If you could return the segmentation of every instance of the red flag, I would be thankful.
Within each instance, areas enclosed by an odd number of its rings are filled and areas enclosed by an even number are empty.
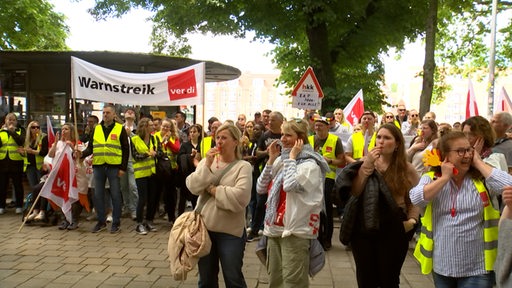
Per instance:
[[[52,146],[55,141],[55,135],[51,121],[49,116],[47,114],[47,129],[48,143],[48,147],[52,147]]]
[[[346,119],[349,123],[353,126],[357,124],[359,119],[362,115],[364,112],[364,107],[363,92],[361,88],[358,92],[347,105],[343,111]]]
[[[466,119],[471,117],[473,116],[477,116],[479,115],[477,105],[475,94],[472,83],[471,79],[469,79],[468,88],[468,90],[466,102]]]
[[[59,156],[46,181],[41,190],[41,196],[50,200],[61,208],[68,222],[72,223],[71,207],[72,203],[78,200],[78,193],[75,166],[72,157],[72,150],[66,147],[62,153]]]
[[[494,102],[494,113],[502,112],[502,111],[506,112],[510,112],[512,109],[512,102],[509,96],[504,87],[503,86],[498,95],[495,99]]]

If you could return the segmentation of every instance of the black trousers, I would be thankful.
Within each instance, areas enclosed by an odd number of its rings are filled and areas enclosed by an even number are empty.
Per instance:
[[[382,205],[380,207],[380,227],[379,231],[369,232],[363,232],[361,228],[362,224],[361,221],[356,222],[355,230],[351,241],[352,247],[352,251],[356,266],[356,275],[359,288],[374,288],[379,287],[384,288],[395,287],[399,287],[399,278],[401,269],[408,250],[409,241],[414,233],[414,228],[406,234],[403,225],[403,221],[408,217],[402,213],[399,218],[387,208]]]
[[[24,191],[22,181],[23,172],[14,172],[10,171],[8,172],[4,172],[0,173],[0,208],[5,208],[8,188],[9,183],[9,179],[12,179],[16,200],[16,208],[22,208],[24,199]]]
[[[334,179],[326,178],[324,184],[324,194],[325,214],[323,211],[320,215],[320,229],[318,239],[321,243],[324,248],[330,248],[331,244],[333,232],[333,207],[332,192],[334,187],[335,181]]]

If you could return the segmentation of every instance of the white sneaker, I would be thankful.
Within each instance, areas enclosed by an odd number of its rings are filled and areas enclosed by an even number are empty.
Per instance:
[[[112,215],[110,214],[108,214],[106,218],[106,222],[108,223],[112,223],[113,219]]]
[[[30,221],[34,220],[34,219],[37,215],[39,213],[35,213],[33,212],[28,216],[26,216],[26,221]]]
[[[34,217],[34,220],[44,220],[45,216],[45,212],[44,211],[40,211],[37,215],[37,216]]]
[[[5,213],[5,209],[4,208],[0,208],[0,215],[4,214]]]
[[[15,211],[16,214],[20,214],[23,213],[23,209],[21,208],[16,208]]]

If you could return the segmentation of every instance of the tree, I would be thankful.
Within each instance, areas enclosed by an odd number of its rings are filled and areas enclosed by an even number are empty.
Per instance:
[[[470,74],[479,78],[485,77],[488,72],[489,51],[487,42],[490,30],[491,1],[487,0],[482,1],[460,0],[430,0],[431,9],[429,13],[425,38],[426,46],[425,64],[422,75],[424,84],[420,101],[420,114],[422,115],[429,110],[430,104],[442,101],[451,87],[447,86],[444,80],[448,75],[461,75],[467,78]],[[512,21],[499,32],[503,35],[497,38],[497,45],[496,74],[504,74],[512,59],[512,47],[511,43]],[[499,1],[498,11],[502,13],[510,8],[512,3],[507,1]],[[435,53],[431,48],[435,44]],[[433,16],[436,11],[438,16]],[[437,9],[433,8],[439,4]],[[441,64],[436,66],[436,62]]]
[[[45,0],[2,0],[0,3],[0,50],[8,50],[12,49],[19,50],[67,50],[68,48],[65,43],[69,30],[64,21],[65,17],[61,14],[53,11],[54,6]]]
[[[210,32],[216,35],[232,35],[236,37],[244,37],[248,31],[255,31],[255,40],[272,42],[277,46],[271,53],[277,68],[281,69],[280,81],[292,88],[309,65],[313,68],[325,95],[323,106],[323,111],[332,110],[336,107],[344,107],[356,92],[362,87],[365,92],[365,105],[379,112],[384,101],[384,96],[380,89],[383,79],[383,65],[379,57],[391,47],[403,47],[404,39],[415,39],[424,29],[424,22],[427,7],[424,0],[295,0],[275,1],[241,0],[223,1],[207,0],[185,1],[155,0],[96,0],[96,5],[90,12],[99,19],[107,17],[118,17],[135,7],[141,7],[155,12],[153,22],[158,24],[158,29],[168,29],[178,40],[188,33],[198,32],[203,33]],[[160,41],[159,48],[165,46]]]

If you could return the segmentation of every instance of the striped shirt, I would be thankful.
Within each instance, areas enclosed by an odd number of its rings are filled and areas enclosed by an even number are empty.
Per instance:
[[[432,218],[434,242],[433,261],[433,271],[439,274],[450,277],[468,277],[488,273],[484,267],[483,211],[484,207],[479,194],[470,176],[466,176],[459,190],[452,180],[444,186],[432,201]],[[503,186],[512,186],[512,176],[500,170],[493,168],[491,175],[485,179],[485,184],[491,196],[502,193]],[[429,176],[424,175],[417,186],[411,189],[410,196],[412,203],[424,208],[428,203],[424,198],[423,188],[433,181]],[[455,216],[452,217],[451,209],[455,209]]]

